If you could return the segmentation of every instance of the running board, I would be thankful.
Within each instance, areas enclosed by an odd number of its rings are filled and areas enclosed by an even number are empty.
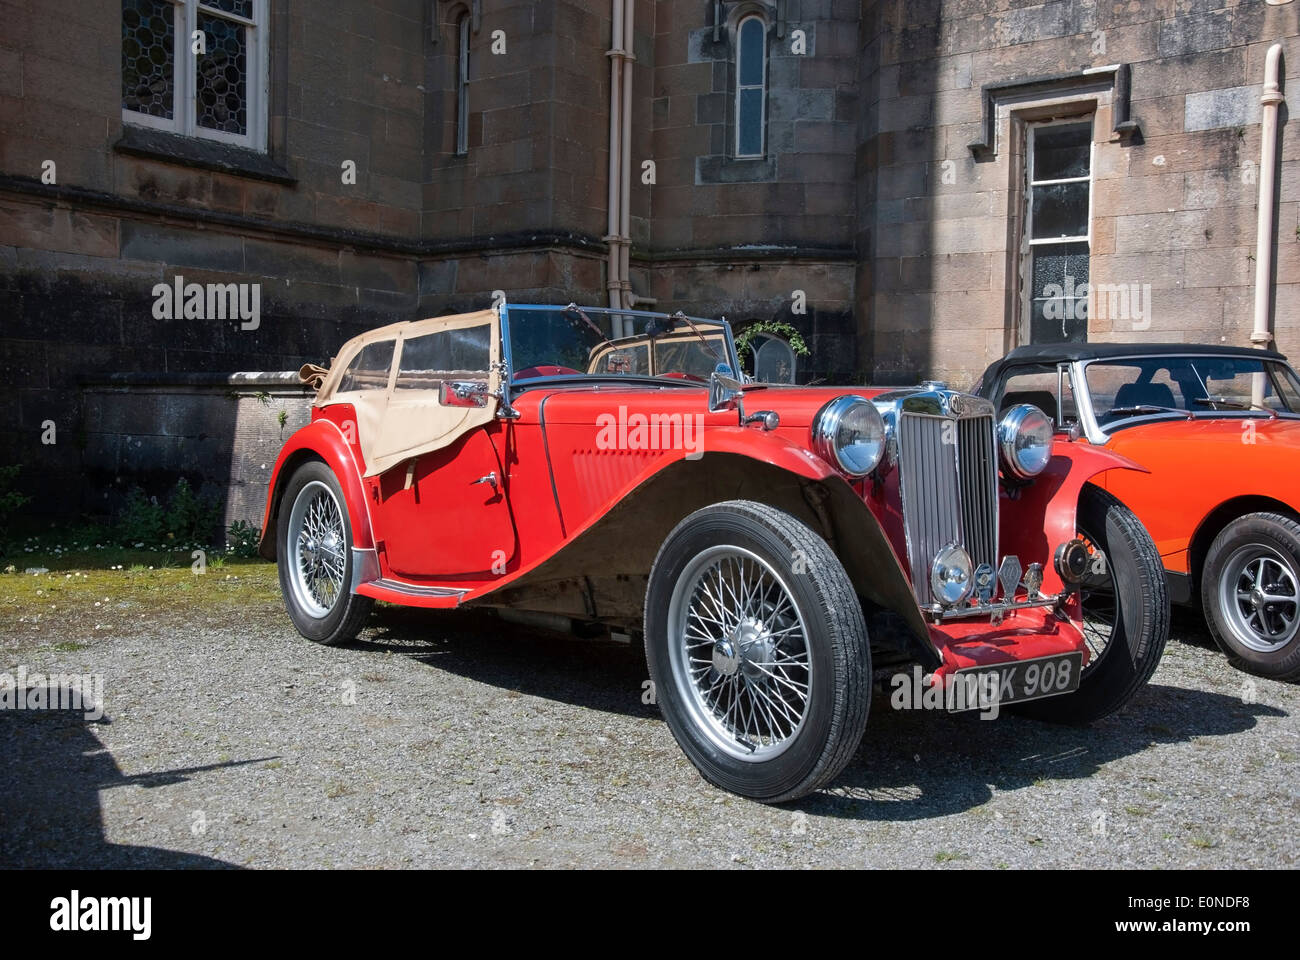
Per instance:
[[[470,591],[465,588],[454,588],[418,585],[384,578],[368,582],[368,585],[376,589],[412,597],[431,598],[459,598]]]
[[[382,577],[376,549],[352,547],[352,563],[351,592],[382,599],[426,601],[435,606],[458,605],[460,598],[469,592],[468,588],[456,588],[413,584]]]

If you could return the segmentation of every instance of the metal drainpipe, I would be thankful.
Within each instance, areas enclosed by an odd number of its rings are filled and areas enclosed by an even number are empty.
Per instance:
[[[1267,52],[1262,97],[1260,184],[1258,207],[1254,323],[1250,339],[1253,345],[1266,350],[1273,339],[1270,327],[1270,304],[1272,289],[1272,257],[1278,128],[1277,120],[1280,105],[1285,101],[1279,87],[1279,66],[1283,48],[1282,43],[1275,43]],[[1263,376],[1255,376],[1251,397],[1255,403],[1262,404],[1264,399]]]
[[[619,281],[619,268],[620,262],[618,236],[621,165],[620,153],[621,137],[621,90],[623,47],[623,16],[624,0],[611,0],[612,25],[611,36],[611,49],[607,52],[611,65],[608,185],[608,205],[607,235],[603,238],[608,245],[607,266],[607,291],[610,307],[621,307],[621,289]]]
[[[636,0],[625,0],[626,5],[624,17],[622,103],[622,141],[621,152],[622,176],[621,181],[619,239],[620,252],[619,281],[623,307],[632,307],[633,299],[630,278],[630,188],[631,172],[632,78],[634,57],[634,13]]]

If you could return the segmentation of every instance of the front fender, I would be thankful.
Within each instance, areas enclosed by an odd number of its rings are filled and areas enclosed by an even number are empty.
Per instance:
[[[353,450],[340,428],[332,420],[320,418],[299,429],[289,437],[279,454],[271,475],[258,552],[264,559],[276,560],[275,527],[284,487],[299,463],[312,459],[323,461],[330,467],[342,488],[351,522],[354,547],[373,550],[374,544],[367,499]]]
[[[751,427],[730,426],[710,429],[705,435],[703,450],[705,454],[732,454],[761,462],[812,480],[822,481],[839,476],[826,462],[812,452],[780,434]]]
[[[598,577],[647,577],[662,542],[681,520],[697,509],[728,500],[754,500],[781,509],[818,532],[832,547],[858,593],[880,611],[896,615],[876,622],[875,641],[902,649],[931,669],[940,663],[906,574],[877,517],[848,483],[819,458],[778,435],[740,427],[711,431],[701,457],[678,456],[660,461],[554,552],[529,566],[465,596],[465,602],[526,603],[525,593],[542,585]],[[640,606],[620,612],[626,617],[640,616]]]
[[[1052,561],[1058,545],[1075,537],[1078,502],[1083,486],[1092,478],[1104,472],[1117,469],[1149,472],[1146,468],[1123,456],[1083,442],[1056,440],[1047,468],[1028,485],[1015,487],[1002,486],[1000,508],[1000,551],[1003,555],[1014,554],[1026,564],[1038,560],[1044,565],[1043,593],[1058,593],[1065,589]]]

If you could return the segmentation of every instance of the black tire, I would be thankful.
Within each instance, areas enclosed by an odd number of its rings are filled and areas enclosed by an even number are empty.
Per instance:
[[[321,461],[310,461],[297,468],[286,485],[277,516],[277,549],[279,581],[289,616],[298,632],[307,639],[326,645],[338,645],[355,639],[373,608],[373,600],[350,592],[353,560],[351,552],[352,524],[341,487],[331,469]],[[318,492],[321,483],[333,493],[343,527],[342,548],[343,561],[342,586],[323,614],[308,608],[301,599],[293,581],[293,565],[296,561],[296,551],[291,541],[290,523],[295,504],[308,488]]]
[[[1101,550],[1106,557],[1110,588],[1098,584],[1101,590],[1112,590],[1115,610],[1112,631],[1102,653],[1085,667],[1077,693],[1029,702],[1016,708],[1020,714],[1051,722],[1080,725],[1091,723],[1123,707],[1152,676],[1164,651],[1170,625],[1170,604],[1162,560],[1151,538],[1131,510],[1108,492],[1088,483],[1081,493],[1077,519],[1078,533]],[[1084,597],[1084,613],[1087,618],[1088,596]]]
[[[791,515],[755,501],[730,501],[705,507],[684,519],[663,542],[650,573],[645,606],[645,644],[647,664],[660,707],[678,744],[707,780],[724,789],[766,803],[788,802],[814,791],[837,776],[855,753],[866,726],[871,696],[871,661],[865,621],[857,594],[838,559],[824,540]],[[701,718],[707,708],[695,699],[698,690],[684,665],[689,664],[688,633],[670,622],[690,623],[688,611],[701,609],[704,575],[691,572],[713,557],[725,565],[727,550],[743,556],[756,584],[768,583],[770,592],[756,591],[755,601],[735,607],[768,611],[765,639],[736,639],[734,658],[717,660],[718,646],[694,636],[710,657],[700,677],[739,691],[752,685],[775,694],[802,719],[768,738],[751,736],[748,742]],[[804,697],[757,664],[773,665],[793,652],[808,668],[781,675],[806,679]],[[785,723],[778,710],[769,711],[769,731]],[[742,628],[724,629],[720,621],[715,634],[725,640]],[[736,693],[728,699],[740,703],[747,694],[755,704],[765,695]],[[765,643],[767,656],[748,653]],[[752,754],[780,749],[763,760]],[[776,626],[800,620],[798,628]],[[766,634],[784,634],[779,642]],[[679,579],[683,584],[674,608]]]
[[[1213,637],[1235,667],[1257,675],[1280,680],[1300,678],[1300,630],[1295,629],[1300,617],[1297,598],[1288,603],[1268,603],[1255,612],[1252,600],[1239,601],[1238,615],[1228,606],[1243,576],[1251,577],[1241,566],[1264,557],[1268,575],[1277,579],[1264,585],[1272,593],[1295,598],[1300,580],[1300,522],[1283,514],[1258,512],[1241,516],[1227,525],[1213,541],[1201,572],[1201,596],[1206,622]],[[1266,625],[1263,619],[1246,620],[1247,607],[1266,620],[1269,627],[1286,624],[1279,618],[1289,615],[1292,626],[1286,628],[1271,642],[1279,644],[1275,650],[1252,648],[1246,640],[1267,646],[1271,640],[1256,628]]]

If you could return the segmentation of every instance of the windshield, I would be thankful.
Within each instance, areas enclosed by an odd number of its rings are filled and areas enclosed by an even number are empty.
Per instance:
[[[1085,374],[1096,419],[1103,428],[1133,417],[1176,414],[1204,417],[1233,412],[1272,410],[1281,413],[1300,413],[1300,379],[1288,365],[1275,361],[1236,356],[1163,356],[1088,362]],[[1262,388],[1262,405],[1256,406],[1253,398],[1257,382]]]
[[[550,377],[577,376],[664,378],[678,381],[707,382],[710,374],[724,366],[727,372],[735,369],[733,345],[729,325],[716,321],[657,313],[574,306],[551,306],[507,306],[506,327],[514,382]]]

